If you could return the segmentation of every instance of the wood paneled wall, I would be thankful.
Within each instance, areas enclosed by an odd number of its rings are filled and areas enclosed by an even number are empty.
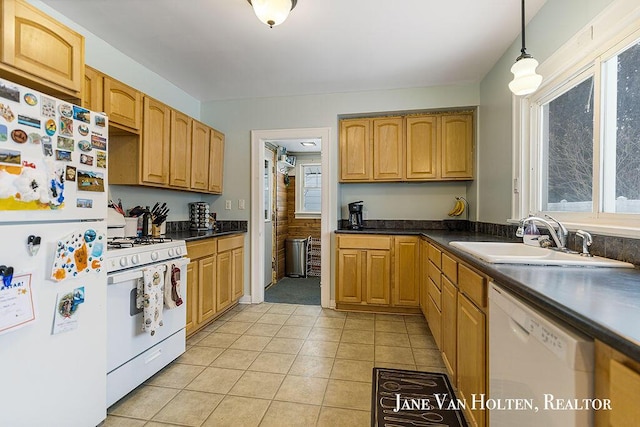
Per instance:
[[[295,177],[290,177],[290,183],[287,189],[288,230],[288,238],[306,238],[310,236],[316,238],[320,238],[321,224],[321,219],[295,219]]]
[[[288,236],[288,192],[284,182],[284,176],[281,172],[276,172],[276,247],[276,281],[282,279],[285,275],[285,241]]]

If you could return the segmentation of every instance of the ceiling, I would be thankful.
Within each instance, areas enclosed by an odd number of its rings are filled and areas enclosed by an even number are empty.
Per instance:
[[[285,23],[271,29],[258,20],[247,0],[41,0],[46,4],[87,29],[119,50],[171,82],[200,101],[332,93],[434,86],[479,82],[520,34],[520,0],[300,0]],[[536,13],[546,0],[528,0],[527,20]]]

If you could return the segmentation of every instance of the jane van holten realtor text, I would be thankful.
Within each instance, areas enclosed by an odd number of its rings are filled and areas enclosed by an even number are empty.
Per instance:
[[[396,404],[392,411],[397,412],[408,410],[462,410],[468,407],[473,410],[511,410],[515,411],[528,410],[537,412],[541,409],[546,410],[611,410],[611,404],[610,399],[568,399],[558,398],[551,394],[544,394],[544,404],[542,408],[535,404],[534,399],[517,398],[497,399],[487,398],[485,394],[471,394],[471,403],[463,399],[450,399],[448,393],[434,394],[433,399],[429,398],[403,398],[401,394],[396,393]]]

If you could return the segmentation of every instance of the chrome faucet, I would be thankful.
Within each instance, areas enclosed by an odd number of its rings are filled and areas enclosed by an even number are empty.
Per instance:
[[[593,241],[591,234],[583,230],[577,230],[576,232],[576,236],[581,237],[583,245],[582,250],[581,256],[590,257],[594,256],[589,252],[589,247],[592,245]]]
[[[544,215],[548,218],[555,222],[558,227],[557,230],[547,219],[539,217],[534,216],[530,216],[526,218],[521,219],[520,221],[518,230],[516,234],[519,237],[523,237],[523,230],[526,224],[530,222],[536,221],[540,223],[545,226],[549,232],[557,248],[561,250],[564,250],[566,246],[566,241],[568,232],[566,228],[557,220],[551,217]]]

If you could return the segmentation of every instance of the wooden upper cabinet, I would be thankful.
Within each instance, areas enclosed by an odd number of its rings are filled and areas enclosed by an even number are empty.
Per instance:
[[[210,144],[210,128],[207,126],[193,119],[192,124],[191,173],[191,182],[190,189],[207,191],[209,184],[209,166]]]
[[[424,115],[426,116],[408,117],[405,120],[406,141],[405,172],[405,177],[409,180],[420,180],[437,179],[439,176],[438,166],[439,166],[437,149],[438,145],[438,117],[434,115]]]
[[[191,117],[172,109],[171,114],[170,155],[170,163],[169,184],[174,187],[189,188],[191,181],[191,151],[192,129],[192,121]]]
[[[145,183],[164,185],[169,185],[170,138],[171,112],[169,107],[149,97],[144,97],[144,124],[142,136],[142,172],[141,181]]]
[[[441,162],[441,174],[442,178],[458,179],[469,179],[473,178],[473,116],[470,114],[457,114],[455,115],[443,115],[441,118],[441,147],[442,151]]]
[[[1,61],[0,68],[10,73],[13,80],[39,90],[65,98],[80,99],[82,90],[84,69],[84,37],[50,17],[43,12],[21,0],[3,0],[0,6],[1,16]]]
[[[84,80],[82,91],[82,100],[81,104],[83,107],[93,111],[102,112],[104,108],[103,97],[103,81],[104,75],[98,71],[90,67],[85,65]]]
[[[339,143],[340,153],[340,181],[369,181],[373,179],[372,166],[372,144],[370,130],[370,119],[350,119],[340,121],[340,139]]]
[[[210,148],[209,171],[209,177],[208,190],[212,193],[221,194],[223,189],[224,150],[225,135],[212,129],[210,130]]]
[[[388,118],[375,119],[372,121],[373,127],[373,179],[377,181],[384,181],[386,180],[395,181],[403,179],[404,151],[404,142],[403,121],[403,117],[390,117]]]
[[[104,111],[109,117],[109,124],[122,129],[135,133],[139,133],[141,127],[142,117],[142,100],[143,96],[141,92],[107,76],[103,78],[104,96]]]

